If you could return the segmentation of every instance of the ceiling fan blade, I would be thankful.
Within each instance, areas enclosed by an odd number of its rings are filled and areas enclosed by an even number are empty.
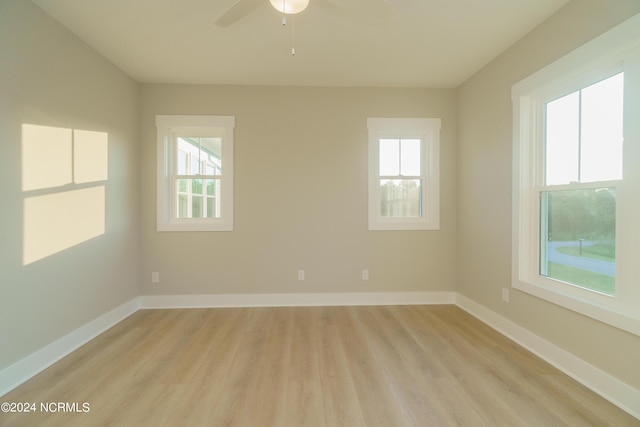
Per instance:
[[[234,5],[230,8],[221,16],[215,21],[215,24],[222,27],[226,27],[234,23],[243,18],[252,12],[258,7],[266,1],[264,0],[237,0]]]

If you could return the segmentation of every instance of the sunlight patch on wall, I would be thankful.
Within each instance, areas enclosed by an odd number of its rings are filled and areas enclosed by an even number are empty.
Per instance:
[[[26,191],[63,186],[72,183],[72,130],[68,129],[24,124],[22,128],[22,190]]]
[[[25,198],[24,203],[24,252],[23,261],[25,265],[44,258],[103,234],[105,230],[105,186],[99,186],[47,195]]]
[[[108,133],[28,124],[22,124],[22,188],[25,193],[23,216],[23,264],[27,265],[98,236],[105,233],[105,189],[104,182],[108,177]]]
[[[74,130],[73,148],[74,152],[73,160],[74,182],[79,184],[107,180],[108,161],[108,149],[107,134],[103,132],[88,131],[80,130]]]

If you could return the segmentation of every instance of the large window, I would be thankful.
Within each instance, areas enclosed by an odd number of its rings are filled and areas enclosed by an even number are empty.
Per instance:
[[[439,176],[438,172],[440,119],[401,119],[371,118],[368,121],[369,137],[369,230],[380,230],[439,229]]]
[[[158,131],[158,231],[229,231],[233,229],[233,136],[234,118],[229,116],[156,116],[156,123]]]
[[[514,243],[513,287],[527,292],[640,335],[640,271],[637,260],[640,255],[640,202],[640,175],[637,170],[640,163],[640,133],[637,117],[640,107],[640,18],[635,17],[514,86],[512,90],[514,105],[514,212],[513,221]]]
[[[540,202],[540,275],[608,295],[615,295],[616,212],[617,206],[616,191],[622,180],[623,112],[624,73],[617,74],[544,104],[544,129],[543,182],[538,191]]]

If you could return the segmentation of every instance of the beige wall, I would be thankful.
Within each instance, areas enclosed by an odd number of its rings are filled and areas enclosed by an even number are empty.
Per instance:
[[[636,0],[581,0],[570,3],[474,76],[458,89],[458,253],[458,272],[457,291],[511,320],[636,388],[640,388],[640,370],[637,365],[640,352],[640,337],[622,331],[512,289],[510,303],[502,303],[501,288],[511,288],[511,215],[512,107],[509,90],[513,84],[636,13],[640,12],[640,3]]]
[[[455,278],[455,94],[454,90],[396,89],[142,85],[140,124],[142,151],[142,180],[143,294],[192,294],[338,292],[453,291]],[[208,114],[235,115],[235,230],[230,232],[189,233],[156,231],[156,114]],[[441,231],[367,231],[367,117],[442,117],[441,148]],[[160,284],[150,284],[152,270],[160,273]],[[370,270],[370,281],[361,281],[361,271],[364,267]],[[306,270],[306,281],[297,281],[297,269]]]
[[[640,338],[513,290],[509,305],[500,301],[501,288],[510,286],[511,248],[511,85],[640,10],[637,0],[575,0],[456,90],[143,85],[139,86],[26,0],[0,1],[0,189],[3,198],[0,218],[0,370],[137,295],[248,293],[447,291],[456,290],[639,389]],[[105,185],[103,233],[25,265],[24,260],[25,199],[65,192],[70,187],[22,191],[23,127],[25,123],[106,133],[108,137],[108,178]],[[230,233],[159,233],[155,231],[156,193],[156,138],[154,120],[155,114],[220,114],[236,116],[235,231]],[[421,117],[442,117],[441,180],[441,231],[367,232],[367,117]],[[150,284],[150,272],[160,271],[161,283]],[[296,269],[306,269],[307,281],[296,281]],[[370,269],[370,281],[359,279],[362,268]]]
[[[137,84],[59,25],[30,2],[22,0],[1,0],[0,6],[0,188],[0,370],[50,343],[137,295],[139,278],[137,264],[139,254],[138,237],[137,114]],[[29,160],[46,151],[45,159],[68,160],[69,153],[57,146],[47,135],[25,141],[22,124],[93,131],[102,136],[89,144],[91,168],[100,175],[83,184],[60,185],[59,175],[70,174],[68,167],[45,171],[46,165],[36,167]],[[87,211],[70,223],[63,220],[82,209]],[[76,180],[92,175],[76,167]],[[38,181],[40,185],[30,186],[24,183]]]

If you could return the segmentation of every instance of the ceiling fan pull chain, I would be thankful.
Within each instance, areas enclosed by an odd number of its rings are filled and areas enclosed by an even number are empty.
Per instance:
[[[292,24],[291,55],[295,57],[295,14],[303,10],[308,5],[308,0],[302,2],[302,9],[297,9],[298,6],[294,0],[293,4],[293,8],[290,14],[292,15]],[[277,9],[283,13],[282,22],[282,26],[287,26],[287,0],[282,0],[282,5],[280,10],[278,0],[271,0],[271,4]]]
[[[286,26],[287,23],[286,18],[286,0],[282,0],[282,10],[283,14],[282,23],[283,26]]]
[[[295,56],[295,15],[293,15],[292,18],[292,46],[291,55],[294,56]]]

